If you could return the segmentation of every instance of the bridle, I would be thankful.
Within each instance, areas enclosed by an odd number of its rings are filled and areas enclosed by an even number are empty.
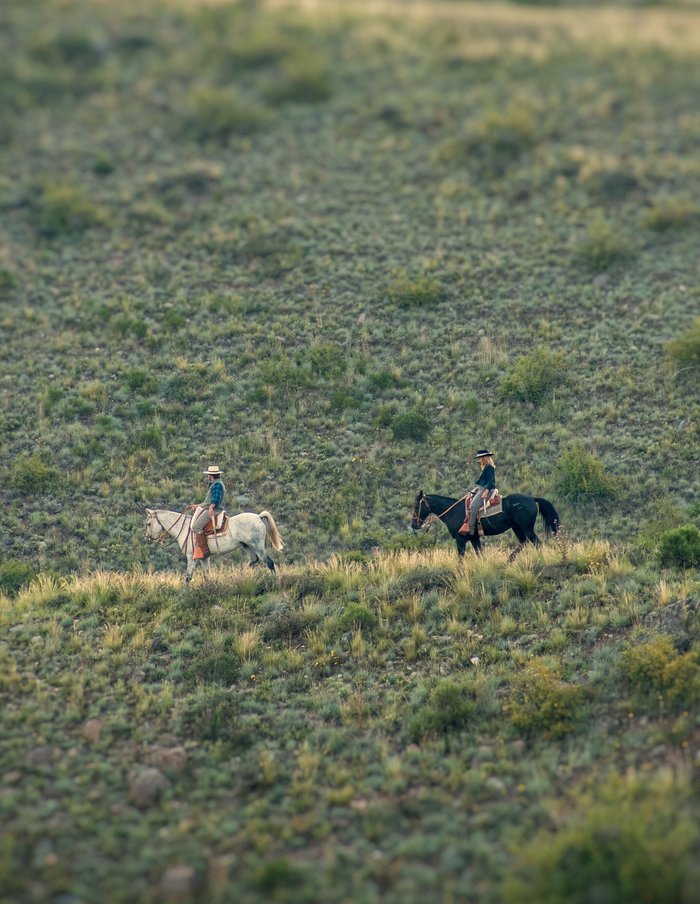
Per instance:
[[[163,544],[179,522],[184,519],[178,530],[177,535],[175,535],[175,539],[178,544],[184,528],[190,531],[190,526],[186,519],[187,509],[181,513],[170,528],[166,527],[159,518],[158,511],[154,509],[150,517],[155,519],[156,522],[161,529],[161,531],[157,537],[152,537],[148,530],[146,534],[146,539],[154,543]]]
[[[426,529],[433,525],[436,520],[440,520],[450,511],[466,499],[469,494],[465,494],[464,496],[452,503],[449,507],[439,514],[433,511],[427,497],[424,493],[420,498],[415,507],[414,514],[414,519],[417,523],[417,529]],[[423,519],[420,514],[423,501],[428,509],[428,515]]]

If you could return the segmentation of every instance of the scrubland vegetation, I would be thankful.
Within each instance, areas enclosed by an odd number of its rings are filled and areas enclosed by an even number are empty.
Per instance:
[[[5,900],[146,900],[414,901],[435,900],[525,901],[533,895],[550,902],[590,901],[590,888],[609,901],[691,902],[700,875],[693,771],[700,691],[698,573],[635,565],[607,542],[552,544],[508,564],[505,549],[458,563],[452,551],[380,553],[363,562],[334,557],[326,562],[288,567],[276,576],[243,569],[219,569],[214,582],[186,593],[172,573],[100,573],[88,577],[40,578],[12,597],[1,598],[0,688],[4,744],[1,752],[3,848],[0,875]]]
[[[262,2],[5,0],[0,9],[0,494],[6,519],[0,577],[0,895],[6,901],[395,901],[690,902],[698,885],[697,751],[700,668],[698,656],[700,293],[696,263],[700,217],[700,12],[695,4],[636,8],[404,2]],[[180,508],[202,496],[201,470],[214,461],[224,469],[230,510],[272,510],[286,543],[277,577],[219,564],[214,583],[183,593],[175,547],[143,543],[144,506]],[[568,531],[545,548],[506,563],[515,540],[490,541],[485,558],[461,562],[440,527],[415,538],[407,530],[415,490],[460,496],[474,479],[473,450],[485,444],[496,451],[499,488],[551,498]]]

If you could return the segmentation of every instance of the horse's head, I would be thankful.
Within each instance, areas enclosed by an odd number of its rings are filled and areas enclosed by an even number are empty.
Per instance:
[[[165,538],[167,532],[159,520],[156,510],[146,508],[145,531],[145,539],[151,541],[159,541]]]
[[[411,528],[415,533],[423,527],[426,520],[431,513],[430,505],[424,493],[421,489],[415,497]]]

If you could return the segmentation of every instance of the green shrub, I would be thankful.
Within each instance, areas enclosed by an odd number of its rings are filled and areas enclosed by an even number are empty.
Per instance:
[[[658,552],[658,560],[662,567],[693,568],[700,566],[700,531],[693,525],[688,524],[665,532],[662,536]]]
[[[516,159],[539,142],[540,134],[537,121],[533,112],[521,103],[513,103],[507,109],[490,111],[464,136],[448,140],[441,145],[438,152],[439,158],[446,162],[468,162],[475,158],[499,170],[506,164]]]
[[[26,495],[41,494],[57,490],[60,486],[62,478],[58,470],[45,462],[42,456],[38,453],[18,457],[12,465],[10,483],[18,491]]]
[[[700,657],[697,649],[683,654],[677,654],[669,635],[661,635],[652,641],[634,646],[623,653],[620,662],[620,668],[622,673],[632,686],[643,694],[652,696],[654,703],[659,694],[673,708],[694,707],[700,700]]]
[[[629,243],[625,237],[621,235],[618,228],[603,217],[598,215],[590,224],[583,240],[576,246],[575,251],[578,258],[596,272],[604,271],[616,262],[625,258],[630,252]]]
[[[236,90],[230,87],[201,86],[192,90],[185,103],[187,129],[198,141],[223,140],[233,134],[245,135],[255,131],[266,123],[268,117],[266,109],[242,98]]]
[[[597,902],[608,904],[689,904],[695,897],[689,875],[699,831],[688,810],[688,801],[692,796],[690,788],[681,789],[659,782],[657,788],[645,777],[644,782],[618,779],[592,794],[578,796],[572,804],[566,824],[542,830],[516,851],[514,871],[504,880],[503,904],[593,904]]]
[[[276,78],[270,82],[265,90],[265,96],[269,102],[278,105],[286,103],[314,103],[324,101],[332,95],[332,89],[329,70],[324,60],[312,52],[298,53],[285,60],[280,67]]]
[[[343,374],[347,368],[347,364],[339,347],[331,343],[320,342],[313,345],[309,348],[306,357],[313,373],[319,376],[339,376]]]
[[[526,734],[537,733],[549,738],[559,738],[576,729],[581,717],[581,710],[588,697],[586,688],[563,681],[560,677],[560,669],[548,666],[541,658],[530,661],[513,682],[513,693],[505,708],[510,721],[521,731]]]
[[[367,607],[360,604],[349,604],[340,615],[337,622],[338,630],[342,633],[356,629],[371,629],[375,627],[377,622],[377,616]]]
[[[546,396],[566,383],[566,374],[564,370],[565,353],[552,353],[543,347],[539,347],[518,359],[501,382],[500,389],[504,397],[537,404],[543,401]]]
[[[252,743],[253,737],[249,728],[241,722],[237,691],[215,685],[202,685],[196,693],[184,700],[176,721],[178,729],[185,735],[200,741],[222,742],[230,747],[244,747]]]
[[[399,278],[387,288],[387,294],[390,300],[401,307],[423,307],[439,303],[446,297],[445,291],[439,282],[435,279],[426,275],[414,279],[406,277]]]
[[[391,424],[392,434],[396,440],[403,440],[407,439],[419,443],[424,443],[432,429],[430,421],[421,413],[416,411],[411,411],[399,415],[394,418]]]
[[[36,576],[36,572],[33,567],[26,563],[15,559],[8,559],[0,564],[0,591],[9,595],[14,595],[23,586],[27,584]]]
[[[240,664],[239,657],[232,651],[225,651],[210,653],[202,653],[196,656],[187,666],[186,675],[190,680],[209,682],[230,686],[236,681],[240,672]]]
[[[608,473],[600,459],[578,446],[564,452],[559,461],[556,469],[555,486],[559,494],[573,501],[603,500],[615,496],[617,491],[617,483],[614,477]]]
[[[86,190],[81,187],[64,183],[46,184],[39,200],[37,211],[38,230],[45,236],[52,237],[80,232],[95,226],[104,225],[108,218],[105,210],[94,202]]]
[[[156,425],[151,425],[138,432],[135,438],[135,444],[140,449],[151,449],[159,451],[163,448],[163,437],[161,428]]]
[[[474,712],[475,704],[470,691],[465,684],[443,679],[435,686],[411,722],[409,729],[410,740],[416,742],[432,735],[444,735],[451,731],[462,729],[467,726]]]
[[[666,351],[671,360],[679,367],[700,367],[700,316],[694,320],[690,328],[679,338],[670,342],[666,346]]]
[[[700,209],[685,197],[668,197],[654,200],[642,219],[643,225],[658,232],[684,227],[689,225],[700,217]]]

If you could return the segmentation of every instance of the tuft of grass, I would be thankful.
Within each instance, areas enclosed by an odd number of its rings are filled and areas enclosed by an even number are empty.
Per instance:
[[[58,470],[46,462],[44,456],[39,453],[34,453],[29,455],[18,456],[12,464],[10,471],[10,483],[14,489],[23,494],[29,496],[56,492],[61,486],[61,476]]]

